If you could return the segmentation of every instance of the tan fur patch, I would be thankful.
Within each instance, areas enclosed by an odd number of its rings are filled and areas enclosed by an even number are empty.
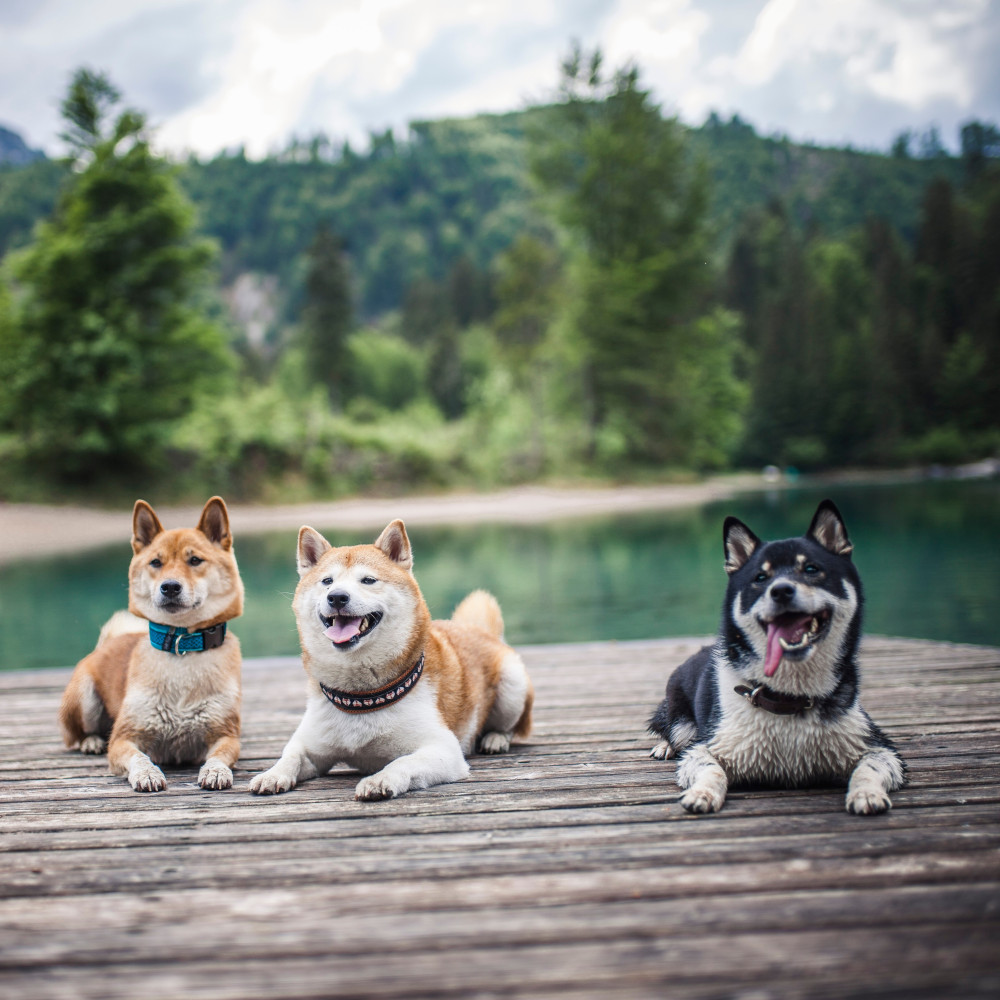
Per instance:
[[[153,648],[137,620],[120,611],[103,627],[97,648],[77,665],[61,701],[60,720],[67,746],[110,734],[107,757],[113,773],[128,774],[134,788],[141,787],[134,775],[142,772],[141,790],[157,790],[166,785],[153,762],[212,762],[207,787],[230,787],[225,776],[239,755],[241,654],[238,640],[230,633],[218,648],[179,656]],[[234,556],[225,503],[217,496],[206,503],[198,528],[164,530],[150,505],[138,500],[133,513],[133,557],[129,570],[129,608],[132,616],[191,630],[205,629],[240,615],[243,604],[243,588]]]

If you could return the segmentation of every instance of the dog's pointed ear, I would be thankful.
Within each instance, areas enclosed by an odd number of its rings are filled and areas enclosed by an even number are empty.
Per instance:
[[[145,500],[136,500],[133,511],[132,528],[132,538],[131,542],[134,554],[137,554],[149,545],[155,537],[164,530],[152,507]]]
[[[232,548],[232,536],[230,530],[228,511],[224,502],[221,497],[215,496],[205,503],[197,528],[214,544],[227,551]]]
[[[818,507],[808,531],[807,536],[812,538],[831,553],[849,558],[853,550],[853,544],[850,540],[842,517],[836,505],[830,499],[824,499]]]
[[[762,541],[745,524],[735,517],[730,516],[725,519],[723,530],[723,534],[726,574],[732,575],[745,565]]]
[[[299,531],[297,553],[297,568],[299,576],[302,576],[317,564],[322,555],[332,547],[328,541],[316,530],[308,526],[302,526]]]
[[[380,549],[393,561],[405,570],[411,570],[413,565],[412,549],[402,520],[396,519],[386,527],[375,542],[375,546]]]

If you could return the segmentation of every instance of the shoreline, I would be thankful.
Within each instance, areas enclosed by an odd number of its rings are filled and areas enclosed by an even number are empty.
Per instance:
[[[767,485],[758,475],[728,476],[691,484],[579,488],[524,486],[486,493],[461,493],[373,499],[362,498],[285,505],[227,504],[234,537],[287,530],[296,532],[305,523],[322,530],[378,531],[396,517],[411,525],[435,525],[489,523],[526,524],[570,518],[696,506]],[[120,542],[128,543],[132,509],[102,510],[73,505],[0,504],[0,565],[52,555],[64,551],[79,552]],[[196,525],[202,506],[156,506],[157,512],[166,527]]]
[[[336,501],[273,505],[242,503],[227,504],[234,537],[287,530],[296,532],[304,523],[321,530],[379,531],[394,518],[401,518],[407,525],[534,524],[557,520],[675,509],[728,499],[740,493],[822,485],[903,482],[935,478],[926,468],[887,471],[847,470],[822,475],[772,479],[760,473],[739,473],[717,476],[693,483],[580,487],[529,485],[482,493],[468,492],[383,498],[358,497]],[[60,552],[80,552],[119,543],[128,544],[131,527],[131,506],[114,511],[80,506],[0,502],[0,565],[50,556]],[[166,528],[197,524],[202,505],[154,505]],[[993,461],[948,471],[956,478],[996,475],[999,462]]]

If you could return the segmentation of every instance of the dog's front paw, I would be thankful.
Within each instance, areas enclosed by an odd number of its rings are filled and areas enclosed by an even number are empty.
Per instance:
[[[285,772],[273,768],[267,771],[257,775],[249,782],[248,789],[252,794],[266,795],[279,794],[292,789],[296,786],[296,779]]]
[[[162,771],[152,763],[135,765],[131,768],[128,775],[128,780],[133,790],[140,792],[159,792],[167,789],[167,783]]]
[[[355,799],[359,801],[374,801],[390,799],[402,794],[408,790],[408,786],[400,787],[392,778],[383,772],[379,772],[363,779],[357,785],[355,791]]]
[[[497,732],[491,732],[483,735],[480,743],[479,752],[483,754],[503,754],[509,751],[511,743],[511,738],[509,734]]]
[[[100,755],[105,753],[107,748],[107,741],[103,736],[93,734],[85,737],[81,742],[79,748],[81,753],[87,754]]]
[[[204,789],[213,790],[227,789],[232,787],[233,777],[231,769],[223,764],[206,762],[199,771],[198,784]]]
[[[891,800],[884,790],[879,787],[863,787],[849,792],[846,801],[846,810],[850,813],[858,815],[872,815],[882,813],[891,809]]]
[[[697,814],[702,814],[716,812],[722,808],[725,800],[724,795],[710,789],[696,786],[685,792],[679,799],[680,803],[686,811]]]

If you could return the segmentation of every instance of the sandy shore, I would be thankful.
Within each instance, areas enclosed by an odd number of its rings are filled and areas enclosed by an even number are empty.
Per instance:
[[[409,524],[432,525],[477,523],[535,523],[556,519],[674,508],[699,504],[732,496],[736,492],[763,485],[759,476],[735,476],[688,484],[609,488],[571,488],[524,487],[489,493],[379,499],[360,499],[284,506],[230,505],[233,536],[285,530],[295,531],[305,523],[322,530],[342,529],[376,532],[397,516]],[[131,527],[131,509],[97,510],[79,507],[0,503],[0,563],[128,541]],[[200,507],[157,507],[157,512],[166,527],[196,524]]]

